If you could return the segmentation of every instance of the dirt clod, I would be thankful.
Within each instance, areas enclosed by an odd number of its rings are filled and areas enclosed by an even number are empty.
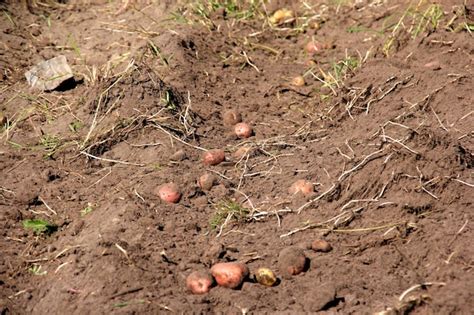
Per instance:
[[[210,173],[205,173],[199,177],[198,182],[199,187],[203,190],[206,191],[210,190],[215,184],[217,180],[216,176]]]
[[[307,268],[308,264],[308,260],[305,255],[303,249],[296,247],[287,247],[280,252],[278,258],[278,264],[279,270],[282,274],[284,278],[291,278],[291,276],[297,275],[303,272]]]
[[[242,118],[241,113],[234,109],[232,109],[225,112],[224,111],[223,117],[223,121],[226,126],[233,126],[242,121]]]
[[[175,161],[182,161],[187,158],[186,152],[183,150],[178,150],[170,156],[170,160]]]

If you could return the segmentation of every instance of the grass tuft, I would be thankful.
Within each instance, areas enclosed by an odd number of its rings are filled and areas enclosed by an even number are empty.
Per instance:
[[[58,229],[57,225],[51,223],[45,220],[39,219],[28,219],[23,221],[23,228],[32,230],[37,234],[45,234],[49,235],[53,233]]]
[[[212,217],[210,218],[209,223],[211,228],[215,229],[230,221],[237,222],[242,222],[247,220],[249,213],[250,215],[250,210],[244,207],[238,203],[234,201],[230,200],[223,200],[215,205],[215,211]]]

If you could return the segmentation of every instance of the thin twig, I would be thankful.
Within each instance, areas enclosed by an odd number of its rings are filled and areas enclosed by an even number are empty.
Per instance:
[[[426,283],[418,284],[413,286],[406,290],[400,295],[399,300],[400,302],[404,300],[405,296],[409,294],[411,292],[419,288],[420,288],[433,285],[445,286],[447,284],[443,282],[428,282]]]
[[[120,164],[136,166],[140,166],[141,167],[145,166],[145,164],[141,164],[129,162],[117,160],[105,158],[101,158],[93,155],[84,151],[79,152],[91,158],[104,161],[109,162]]]
[[[384,151],[384,148],[381,149],[376,151],[368,155],[359,163],[352,168],[342,173],[338,178],[338,180],[339,182],[346,178],[346,176],[363,166],[367,163],[372,160],[374,156]]]
[[[165,129],[159,125],[155,125],[153,126],[159,129],[176,140],[184,144],[185,145],[189,146],[196,149],[206,152],[208,151],[207,149],[197,146],[191,144],[183,140],[169,132]]]
[[[57,212],[55,211],[45,202],[43,198],[40,197],[42,196],[38,196],[38,200],[42,202],[48,210],[52,212],[55,215],[57,215]]]
[[[332,192],[337,185],[335,184],[333,184],[330,188],[318,196],[299,207],[296,211],[299,214],[305,208],[311,204],[321,199],[328,194]]]

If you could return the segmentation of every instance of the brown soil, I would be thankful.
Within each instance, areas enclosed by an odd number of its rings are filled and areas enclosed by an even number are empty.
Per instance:
[[[469,314],[474,308],[473,246],[474,134],[474,43],[472,33],[474,7],[466,1],[421,1],[418,6],[402,1],[274,1],[257,7],[254,16],[242,16],[222,8],[214,8],[205,18],[196,13],[197,4],[174,1],[1,1],[0,80],[1,141],[0,146],[0,258],[0,314],[167,313],[297,313],[310,312],[356,314],[380,312],[384,314]],[[242,261],[250,268],[251,277],[237,290],[215,287],[206,295],[191,295],[186,288],[186,277],[193,272],[224,261]],[[30,90],[23,74],[38,62],[64,54],[75,72],[75,83],[49,93]],[[278,269],[278,253],[291,246],[303,248],[309,262],[304,272],[285,280]],[[255,133],[249,139],[238,139],[222,117],[229,109],[237,109]],[[177,205],[163,202],[156,193],[157,186],[173,181],[183,193]],[[265,287],[251,280],[258,267],[272,268],[280,279],[276,286]],[[270,27],[267,17],[283,6],[295,11],[296,21]],[[213,167],[202,164],[203,150],[224,148],[227,160]],[[314,195],[290,194],[287,189],[298,179],[310,180],[315,186]],[[37,233],[23,226],[25,220],[43,219],[58,227],[50,233]],[[196,184],[199,177],[208,171],[217,177],[214,187],[204,191]],[[327,253],[311,251],[311,241],[324,238],[333,248]],[[312,57],[303,50],[311,39],[321,42],[322,50]],[[438,27],[421,16],[442,12]],[[305,86],[292,86],[293,77],[304,75]],[[232,154],[244,145],[250,148],[238,159]]]

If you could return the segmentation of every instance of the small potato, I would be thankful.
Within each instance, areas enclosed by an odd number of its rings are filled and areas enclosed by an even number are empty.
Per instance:
[[[315,239],[311,244],[311,249],[317,252],[324,252],[324,253],[328,252],[332,250],[332,246],[326,241],[321,239]]]
[[[223,119],[224,125],[231,126],[241,122],[242,120],[241,114],[236,110],[234,109],[233,109],[226,111],[223,115]]]
[[[186,279],[186,287],[194,294],[203,294],[208,293],[210,289],[214,283],[214,279],[210,273],[209,271],[193,271]]]
[[[217,284],[224,287],[234,289],[240,286],[244,280],[249,274],[249,269],[245,264],[236,262],[228,262],[226,263],[217,263],[211,267],[211,272],[212,276],[216,279]]]
[[[311,195],[314,191],[314,187],[312,183],[306,180],[302,179],[296,181],[292,184],[288,190],[291,195],[298,194],[296,193],[301,193],[305,196],[307,196]]]
[[[251,136],[253,132],[253,131],[250,125],[246,123],[242,122],[235,125],[234,130],[235,134],[240,138],[247,138]]]
[[[180,200],[181,196],[181,194],[177,185],[173,183],[168,183],[161,185],[158,189],[159,198],[168,203],[176,203]]]
[[[294,15],[292,11],[285,8],[275,11],[274,13],[269,19],[269,20],[272,24],[277,25],[284,23],[287,21],[291,21],[292,20]]]
[[[201,189],[205,191],[207,191],[211,189],[214,185],[216,181],[216,176],[213,176],[215,175],[208,173],[204,173],[206,174],[201,175],[198,181],[198,184]]]
[[[311,41],[307,43],[305,47],[306,52],[310,55],[313,55],[318,53],[324,49],[325,47],[326,46],[321,43],[316,41]]]
[[[223,150],[219,149],[212,149],[214,150],[210,150],[204,153],[203,157],[203,161],[205,165],[215,165],[219,164],[225,160],[225,154]]]
[[[282,274],[285,278],[289,278],[294,275],[297,275],[304,271],[307,265],[307,259],[305,255],[303,250],[297,247],[287,247],[281,251],[279,255],[278,262],[279,269]]]
[[[259,268],[256,272],[255,274],[255,278],[257,282],[265,286],[269,286],[269,287],[273,286],[277,282],[277,278],[273,271],[271,269],[267,268]]]
[[[303,77],[301,76],[296,76],[298,77],[294,77],[291,82],[291,85],[295,86],[300,87],[305,85],[305,81]]]

